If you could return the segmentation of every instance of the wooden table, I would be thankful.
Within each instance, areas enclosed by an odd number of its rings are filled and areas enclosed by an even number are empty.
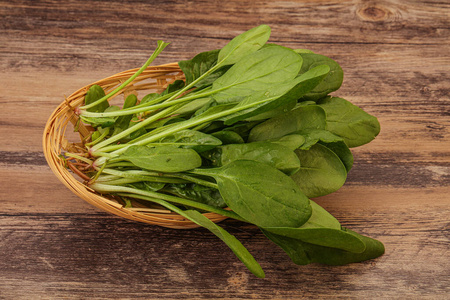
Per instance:
[[[196,1],[55,1],[0,1],[0,104],[0,299],[220,298],[373,298],[448,299],[450,291],[450,130],[450,81],[449,4],[444,1]],[[51,172],[42,153],[41,138],[45,122],[52,111],[67,95],[87,84],[123,70],[139,67],[154,49],[158,38],[172,43],[158,58],[156,65],[190,58],[198,52],[219,48],[237,34],[262,23],[272,26],[271,41],[293,48],[307,48],[338,60],[345,72],[344,84],[337,94],[360,106],[379,118],[382,128],[380,135],[370,144],[354,149],[355,164],[344,187],[335,193],[316,200],[346,226],[382,241],[386,247],[386,254],[377,260],[337,267],[319,265],[297,266],[278,247],[271,243],[255,228],[232,221],[222,222],[223,226],[243,242],[264,268],[267,279],[258,279],[250,274],[221,241],[205,230],[174,230],[132,222],[100,211],[73,195]]]

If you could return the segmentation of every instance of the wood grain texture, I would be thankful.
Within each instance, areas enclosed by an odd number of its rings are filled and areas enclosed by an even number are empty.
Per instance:
[[[183,1],[179,0],[127,1],[0,1],[0,105],[0,299],[190,299],[194,298],[261,299],[285,298],[300,299],[446,299],[450,293],[450,85],[450,5],[444,1],[337,1]],[[376,140],[367,145],[353,149],[355,164],[344,187],[337,192],[316,200],[346,227],[383,241],[387,254],[375,260],[338,267],[317,265],[295,266],[281,250],[269,242],[257,229],[235,221],[225,221],[221,224],[244,243],[264,268],[267,278],[262,280],[253,277],[225,246],[206,230],[174,230],[132,222],[102,212],[74,196],[51,172],[42,154],[41,137],[46,120],[55,107],[78,88],[115,73],[140,66],[161,39],[172,44],[157,58],[156,65],[189,58],[199,52],[222,47],[231,38],[243,31],[262,23],[272,26],[271,41],[293,48],[307,48],[336,59],[345,71],[344,84],[336,94],[349,100],[379,118],[382,130]]]

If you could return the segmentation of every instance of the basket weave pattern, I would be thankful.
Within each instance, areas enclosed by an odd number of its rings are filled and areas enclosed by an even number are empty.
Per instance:
[[[79,89],[67,98],[58,106],[48,119],[43,136],[43,148],[46,159],[50,167],[59,180],[65,184],[72,192],[92,205],[110,213],[132,220],[165,227],[179,229],[186,229],[198,227],[196,224],[175,213],[159,207],[144,208],[127,208],[112,198],[108,198],[95,192],[86,185],[81,177],[76,174],[76,170],[71,171],[67,169],[66,160],[61,156],[65,151],[72,152],[78,152],[85,148],[83,143],[88,142],[93,129],[80,122],[78,116],[74,113],[74,109],[84,104],[84,98],[91,85],[98,84],[108,93],[133,75],[139,69],[132,69],[114,75],[98,81]],[[132,93],[137,94],[141,92],[149,93],[163,91],[169,84],[178,79],[184,79],[184,75],[179,68],[177,62],[148,68],[118,94],[111,99],[121,95],[126,96]],[[227,218],[212,212],[203,214],[214,222],[218,222]],[[68,136],[72,134],[75,128],[79,135],[79,139],[72,142]]]

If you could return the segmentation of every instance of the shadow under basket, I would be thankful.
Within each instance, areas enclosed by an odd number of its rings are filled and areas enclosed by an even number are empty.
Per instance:
[[[108,93],[130,78],[138,69],[133,69],[119,73],[86,86],[76,91],[62,102],[51,115],[46,124],[43,136],[43,148],[46,159],[50,167],[59,180],[65,184],[72,192],[92,205],[110,213],[132,220],[175,229],[186,229],[199,227],[198,225],[177,214],[155,204],[139,205],[138,201],[136,207],[129,208],[124,206],[119,200],[99,194],[87,186],[84,179],[80,176],[81,172],[72,164],[68,165],[66,160],[63,156],[64,152],[78,152],[86,149],[83,143],[88,142],[94,129],[82,123],[74,112],[75,108],[84,105],[84,97],[91,86],[95,84],[100,86]],[[139,96],[154,92],[160,93],[171,83],[179,79],[185,79],[177,63],[173,63],[164,65],[149,67],[134,80],[117,94],[109,99],[112,104],[116,98],[125,97],[132,93]],[[216,213],[204,213],[204,215],[214,222],[218,222],[227,218]]]

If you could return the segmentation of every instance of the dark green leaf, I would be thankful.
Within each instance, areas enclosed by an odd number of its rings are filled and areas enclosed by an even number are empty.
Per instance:
[[[363,261],[376,258],[384,254],[384,247],[382,243],[374,239],[360,235],[352,231],[347,230],[348,233],[353,235],[363,242],[365,246],[365,250],[360,253],[356,253],[335,248],[316,245],[304,242],[300,240],[279,235],[263,230],[264,234],[287,253],[295,264],[304,265],[311,263],[318,263],[330,265],[341,265]]]
[[[175,80],[173,83],[169,84],[167,88],[161,93],[161,96],[163,96],[174,92],[181,89],[185,86],[185,82],[182,80]]]
[[[227,130],[221,130],[223,131],[218,131],[210,134],[217,138],[221,140],[223,145],[230,144],[240,144],[244,143],[244,141],[242,137],[237,133],[233,131]]]
[[[306,129],[324,129],[326,125],[325,112],[319,105],[309,105],[307,106],[301,106],[291,111],[268,120],[256,126],[250,131],[249,140],[250,142],[274,139]]]
[[[93,103],[98,100],[104,97],[105,95],[103,88],[97,85],[92,85],[86,94],[85,99],[85,105],[87,105]],[[87,110],[87,111],[92,112],[103,112],[109,107],[109,103],[108,101],[104,101],[88,109]]]
[[[342,138],[326,130],[318,129],[309,129],[298,132],[298,133],[304,136],[306,139],[305,143],[301,146],[301,150],[308,150],[313,144],[319,143],[325,146],[329,149],[333,151],[341,160],[346,168],[347,172],[352,168],[353,162],[353,156],[350,150]]]
[[[343,72],[341,68],[337,62],[330,58],[322,55],[311,53],[300,53],[300,54],[304,61],[300,73],[304,73],[316,67],[321,65],[325,65],[329,66],[330,70],[327,76],[313,89],[305,95],[303,96],[303,100],[317,100],[329,94],[330,93],[339,89],[343,81]]]
[[[267,140],[268,142],[282,145],[294,151],[295,150],[297,149],[305,143],[305,139],[302,135],[296,134],[290,134],[279,138]]]
[[[299,170],[300,166],[300,162],[294,151],[282,145],[268,142],[253,142],[255,143],[235,144],[231,144],[218,147],[211,151],[216,153],[212,155],[215,159],[213,166],[223,166],[237,160],[252,160],[267,164],[279,170],[288,175],[293,174]]]
[[[113,135],[127,129],[131,120],[133,116],[130,114],[131,115],[126,115],[118,117],[114,125],[114,131]],[[137,98],[135,94],[130,94],[125,100],[124,102],[123,109],[129,108],[135,106],[137,102]]]
[[[203,215],[197,211],[193,210],[181,211],[175,207],[170,208],[177,213],[183,216],[192,221],[198,225],[203,227],[209,230],[223,241],[244,264],[254,275],[260,278],[264,278],[265,276],[264,272],[258,263],[254,258],[242,244],[232,235]]]
[[[295,152],[298,156],[300,160],[300,170],[291,176],[294,181],[306,195],[307,197],[311,198],[326,195],[336,191],[345,183],[347,175],[346,168],[338,156],[332,151],[323,145],[315,144],[308,150],[296,150]]]
[[[380,125],[377,118],[367,113],[357,106],[342,98],[332,97],[326,97],[317,103],[326,111],[327,125],[327,130],[343,138],[349,147],[355,147],[363,145],[373,140],[380,133]]]
[[[165,183],[161,182],[141,181],[143,182],[139,182],[131,183],[129,185],[136,188],[141,189],[139,190],[156,191],[160,190],[165,187]]]
[[[259,162],[246,160],[238,160],[219,168],[203,169],[196,169],[194,172],[198,174],[210,176],[216,180],[221,194],[227,205],[235,212],[243,218],[252,223],[262,227],[298,227],[304,224],[309,218],[311,214],[311,208],[309,200],[289,177],[280,171],[268,165]]]
[[[173,184],[167,187],[165,191],[183,198],[185,198],[202,203],[215,207],[221,208],[226,207],[226,205],[218,190],[213,188],[208,187],[193,183],[187,184]]]

